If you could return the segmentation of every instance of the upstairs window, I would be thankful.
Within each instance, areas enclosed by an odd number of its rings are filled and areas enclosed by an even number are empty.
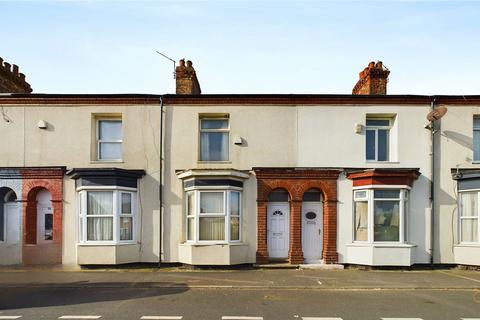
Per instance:
[[[97,160],[106,161],[117,161],[122,160],[122,119],[97,119],[97,133],[96,137],[97,141]]]
[[[200,161],[229,161],[229,118],[200,118]]]
[[[373,118],[367,117],[366,122],[366,161],[389,161],[389,147],[390,131],[392,123],[392,119],[378,118]]]
[[[473,118],[473,160],[475,161],[479,161],[480,163],[480,116],[479,118],[478,116]]]

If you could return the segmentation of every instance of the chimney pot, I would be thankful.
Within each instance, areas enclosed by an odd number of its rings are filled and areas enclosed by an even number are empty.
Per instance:
[[[6,62],[3,63],[5,69],[9,71],[11,71],[11,64]]]
[[[13,64],[12,67],[12,71],[15,76],[18,76],[19,72],[19,68],[18,65]]]
[[[179,66],[176,67],[176,94],[201,94],[201,90],[200,85],[197,78],[195,69],[193,67],[193,63],[189,59],[185,64],[185,59],[181,59],[179,62]]]
[[[357,95],[385,95],[387,92],[387,88],[388,78],[390,71],[383,68],[383,64],[380,60],[376,63],[372,61],[368,65],[359,75],[360,77],[358,81],[352,90],[352,94]]]
[[[19,77],[22,78],[20,79],[24,81],[26,78],[25,74],[21,73],[19,73]]]

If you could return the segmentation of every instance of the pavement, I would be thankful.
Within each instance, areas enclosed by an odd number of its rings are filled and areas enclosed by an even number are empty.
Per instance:
[[[64,268],[0,268],[0,319],[46,319],[103,319],[224,320],[333,320],[408,319],[421,320],[473,319],[480,320],[480,272],[456,269],[446,270],[393,271],[373,270],[279,270],[262,269],[244,270],[187,270],[179,268],[168,268],[80,270]]]

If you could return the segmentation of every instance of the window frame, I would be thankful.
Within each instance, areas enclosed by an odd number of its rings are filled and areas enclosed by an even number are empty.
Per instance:
[[[411,187],[398,185],[400,186],[369,186],[355,187],[353,188],[352,209],[352,242],[360,244],[383,245],[399,245],[408,243],[408,229],[406,224],[408,220],[409,206],[409,194],[411,191]],[[374,241],[375,223],[375,201],[399,201],[399,241]],[[355,240],[355,202],[367,202],[367,240]],[[399,190],[399,198],[375,198],[374,194],[375,190]],[[366,196],[361,198],[356,196],[358,191],[366,191]]]
[[[97,186],[95,187],[83,187],[77,188],[78,206],[78,235],[77,240],[79,245],[109,245],[132,244],[137,243],[137,226],[138,212],[137,189],[133,188],[114,186]],[[112,215],[87,215],[87,202],[88,192],[112,192]],[[112,240],[87,240],[88,230],[88,217],[112,217],[113,221],[112,226],[113,230],[112,235],[113,235]],[[120,240],[120,217],[132,217],[132,240]],[[125,215],[121,213],[121,193],[127,193],[131,194],[131,215]]]
[[[458,238],[457,243],[461,245],[476,245],[480,244],[480,189],[472,189],[470,190],[465,190],[459,191],[458,202],[457,204],[459,209],[458,212],[458,226],[457,230]],[[462,217],[461,214],[462,203],[462,199],[461,194],[464,193],[475,193],[477,197],[477,211],[476,216],[468,216]],[[472,241],[470,242],[466,241],[462,241],[462,220],[477,220],[477,242]]]
[[[109,162],[119,162],[123,161],[123,119],[120,117],[95,117],[96,128],[96,132],[95,136],[96,142],[96,161]],[[100,124],[102,121],[121,122],[121,139],[117,140],[108,140],[100,139]],[[100,152],[101,148],[100,147],[102,143],[115,143],[120,144],[121,152],[121,157],[118,159],[102,159],[100,156]]]
[[[198,129],[199,127],[198,134],[198,156],[199,162],[216,162],[214,163],[223,162],[230,162],[230,137],[230,118],[227,114],[226,115],[217,117],[213,116],[199,116]],[[201,151],[202,149],[201,139],[202,133],[210,133],[208,132],[215,133],[227,133],[228,140],[227,143],[227,148],[226,152],[227,158],[224,160],[203,160]],[[227,120],[227,129],[202,129],[202,120]]]
[[[243,216],[242,211],[243,210],[242,203],[242,189],[234,187],[222,187],[214,188],[216,187],[198,188],[193,187],[185,190],[185,194],[191,194],[193,197],[193,214],[188,215],[188,196],[185,196],[185,211],[184,209],[186,227],[185,230],[185,240],[186,244],[197,245],[233,244],[242,242],[242,220]],[[224,240],[200,240],[200,217],[212,218],[219,217],[224,217]],[[223,193],[223,214],[219,213],[200,213],[201,193]],[[239,196],[239,215],[231,216],[230,195],[233,192],[238,192]],[[233,217],[239,217],[239,240],[231,240],[231,229],[230,218]],[[189,219],[193,219],[194,223],[193,241],[188,239],[189,226],[188,222]]]
[[[394,119],[390,117],[376,117],[367,115],[365,122],[365,160],[368,162],[389,162],[391,157],[391,131],[393,124]],[[388,135],[387,138],[386,154],[387,156],[386,160],[378,160],[379,141],[378,136],[379,138],[379,130],[387,130]],[[367,159],[367,131],[375,131],[375,159]],[[388,126],[374,125],[367,125],[367,120],[381,120],[390,122]]]

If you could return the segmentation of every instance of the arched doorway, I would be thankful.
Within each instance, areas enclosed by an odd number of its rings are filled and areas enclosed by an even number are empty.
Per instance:
[[[28,194],[25,215],[25,233],[23,253],[23,264],[54,264],[61,263],[61,243],[54,233],[55,227],[55,223],[60,220],[53,218],[58,212],[55,212],[50,191],[42,187],[34,187]]]
[[[289,252],[290,234],[289,236],[290,222],[290,207],[289,202],[290,198],[288,192],[283,189],[275,189],[268,195],[267,220],[267,237],[269,258],[274,259],[287,259]]]
[[[323,204],[321,192],[317,189],[309,189],[303,194],[302,201],[302,249],[304,257],[306,263],[321,263],[323,247]]]
[[[19,242],[20,220],[19,221],[20,213],[20,207],[17,201],[17,196],[15,192],[11,189],[7,187],[2,187],[0,190],[0,243],[14,244]]]

